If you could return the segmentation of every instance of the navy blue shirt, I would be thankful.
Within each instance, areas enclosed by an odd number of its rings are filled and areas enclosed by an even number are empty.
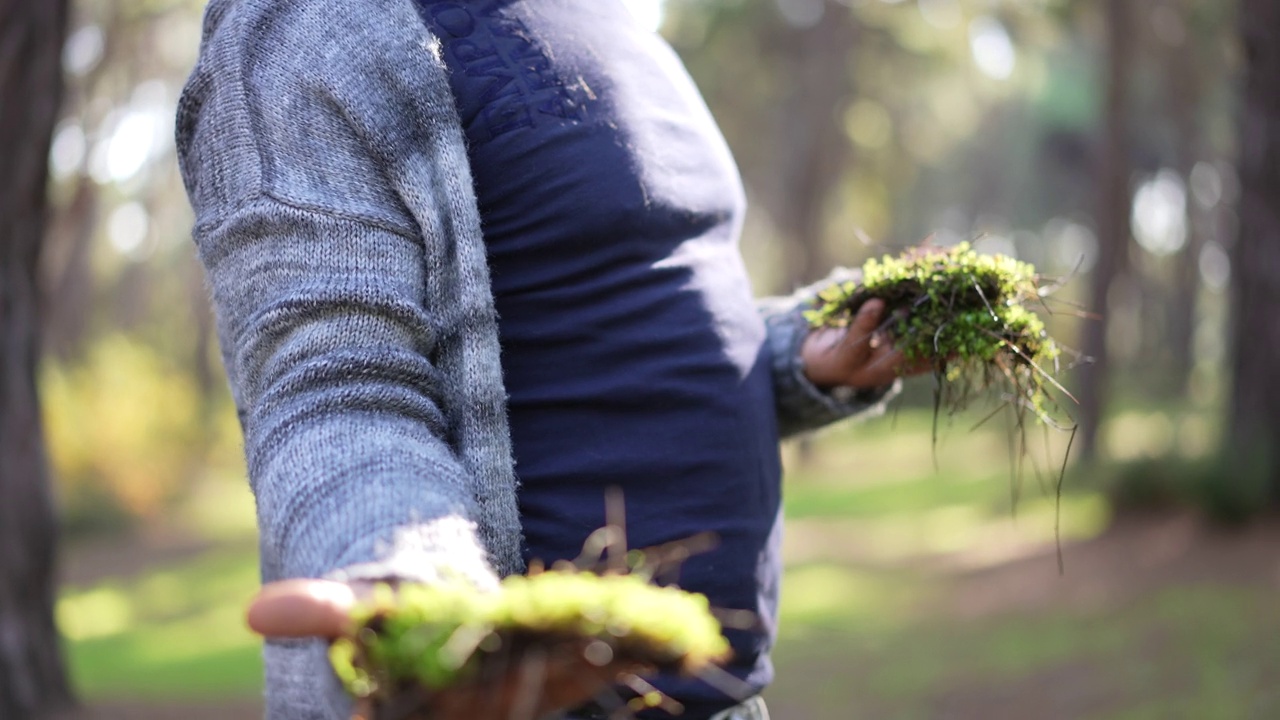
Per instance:
[[[758,690],[768,682],[777,592],[780,473],[773,394],[764,335],[737,246],[745,206],[741,181],[726,144],[678,58],[660,37],[637,26],[620,0],[416,0],[429,27],[441,40],[469,149],[495,292],[527,559],[575,558],[588,534],[605,524],[603,494],[611,485],[624,491],[629,546],[645,548],[710,531],[720,539],[715,550],[689,558],[678,570],[679,586],[708,595],[714,607],[751,610],[762,617],[757,630],[728,632],[737,657],[731,669]],[[685,718],[705,718],[737,701],[701,682],[663,677],[655,684],[686,706]]]

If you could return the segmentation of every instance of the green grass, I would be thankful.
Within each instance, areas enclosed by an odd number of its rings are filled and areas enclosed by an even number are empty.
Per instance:
[[[258,586],[256,552],[242,544],[186,563],[152,572],[130,581],[112,580],[89,588],[64,590],[56,613],[67,642],[68,661],[77,690],[87,698],[208,699],[259,694],[261,683],[260,645],[243,623],[243,608]]]
[[[1010,693],[1045,693],[1045,716],[1104,718],[1274,718],[1260,709],[1280,707],[1280,695],[1273,682],[1280,665],[1280,615],[1266,590],[1186,585],[1160,589],[1118,609],[1085,612],[1059,610],[968,621],[929,616],[910,608],[912,597],[935,596],[941,589],[928,581],[828,566],[793,569],[786,593],[826,591],[827,601],[783,604],[782,637],[775,654],[779,679],[768,695],[784,707],[807,706],[815,719],[847,717],[905,718],[936,717],[935,706],[954,691],[988,695],[993,718],[1009,717],[998,710],[1000,698]],[[1104,698],[1093,714],[1049,714],[1053,684],[1061,682]],[[805,578],[822,578],[813,587],[805,588]]]
[[[890,484],[844,487],[794,483],[788,486],[785,495],[786,512],[789,518],[798,519],[818,517],[871,518],[892,514],[922,512],[950,506],[985,506],[993,500],[990,484],[1008,480],[1005,478],[967,478],[960,480],[944,480],[940,478],[923,478]]]
[[[798,541],[858,545],[877,561],[850,560],[838,553],[811,555],[787,568],[776,662],[779,680],[769,694],[779,709],[810,720],[937,718],[949,704],[969,700],[991,709],[990,718],[1041,716],[1004,712],[1002,703],[1018,697],[1053,707],[1091,697],[1094,704],[1079,712],[1044,716],[1105,720],[1279,718],[1280,614],[1267,588],[1168,583],[1124,602],[1065,610],[1051,604],[1038,610],[971,619],[946,612],[953,582],[920,562],[925,559],[996,552],[1014,544],[1053,542],[1056,500],[1028,473],[1016,504],[1012,499],[1007,435],[995,424],[968,433],[968,418],[956,418],[940,439],[935,472],[928,412],[903,412],[894,428],[889,421],[829,432],[818,440],[814,461],[800,470],[791,447],[785,505]],[[86,699],[208,700],[258,696],[261,690],[259,643],[242,625],[243,606],[257,588],[256,553],[243,536],[253,514],[240,489],[227,495],[237,502],[200,502],[185,510],[184,522],[207,530],[222,550],[135,577],[64,590],[58,609],[75,683]],[[1063,539],[1084,539],[1102,532],[1111,512],[1097,488],[1069,484],[1060,509]],[[1051,435],[1041,458],[1063,450],[1066,439]],[[1050,558],[1036,582],[1060,582]],[[1088,582],[1072,572],[1068,553],[1068,581]],[[201,520],[200,507],[216,513]]]
[[[778,680],[769,698],[787,707],[805,706],[812,720],[857,716],[842,713],[861,708],[879,718],[930,718],[937,697],[958,688],[1043,688],[1060,670],[1090,667],[1089,681],[1121,706],[1095,717],[1130,720],[1182,717],[1225,718],[1273,718],[1280,701],[1271,679],[1280,662],[1280,619],[1268,594],[1233,588],[1181,587],[1165,589],[1120,610],[1094,613],[1055,612],[963,622],[926,616],[923,606],[946,590],[933,579],[897,571],[869,571],[828,564],[789,568],[785,589],[781,640],[776,652]],[[88,699],[206,700],[259,695],[261,669],[257,643],[241,626],[240,604],[255,585],[252,552],[225,554],[144,578],[137,588],[120,589],[136,613],[112,631],[69,641],[69,655],[79,690]],[[191,582],[167,607],[157,608],[140,587],[159,588],[175,580]],[[92,609],[95,590],[67,594],[62,614]]]

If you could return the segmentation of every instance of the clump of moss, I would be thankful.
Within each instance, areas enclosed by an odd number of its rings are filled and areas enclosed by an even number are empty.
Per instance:
[[[806,317],[814,327],[847,327],[864,303],[874,298],[884,300],[888,317],[883,326],[910,363],[927,362],[933,366],[939,383],[939,401],[945,396],[953,407],[963,406],[973,391],[1001,385],[1008,390],[1008,400],[1020,413],[1026,410],[1051,423],[1048,386],[1060,388],[1047,371],[1055,368],[1061,350],[1047,332],[1044,323],[1027,305],[1042,302],[1044,283],[1031,265],[1005,256],[979,254],[966,242],[949,249],[914,251],[899,257],[873,259],[864,264],[862,281],[837,284],[821,292]],[[943,393],[943,380],[949,390]]]
[[[704,596],[649,584],[643,576],[557,570],[505,579],[498,592],[481,592],[464,583],[380,589],[353,614],[353,632],[332,644],[330,655],[334,670],[352,695],[363,701],[367,716],[375,718],[454,717],[508,717],[512,707],[526,702],[529,708],[566,707],[583,703],[620,675],[661,669],[694,672],[728,656],[729,648]],[[655,705],[660,699],[646,696],[641,703]]]

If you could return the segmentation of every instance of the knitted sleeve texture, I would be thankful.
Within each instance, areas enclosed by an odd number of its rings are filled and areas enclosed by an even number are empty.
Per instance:
[[[338,571],[368,573],[377,560],[391,565],[379,573],[430,580],[446,561],[453,571],[479,578],[489,573],[472,525],[478,514],[468,470],[449,443],[452,422],[445,412],[445,375],[431,360],[439,345],[443,318],[421,304],[425,281],[420,241],[353,221],[264,199],[241,206],[222,224],[199,232],[200,252],[206,264],[220,318],[229,371],[242,412],[248,468],[258,508],[266,577],[317,577]]]
[[[374,572],[370,563],[391,563],[396,575],[429,578],[446,571],[479,580],[520,570],[518,522],[493,302],[463,141],[436,46],[405,1],[287,3],[276,0],[214,0],[207,12],[201,58],[178,108],[178,142],[185,181],[196,212],[195,238],[211,287],[228,374],[243,421],[251,482],[257,498],[266,578]]]
[[[353,580],[462,578],[489,587],[502,575],[521,571],[519,523],[493,301],[464,143],[437,46],[406,0],[212,0],[206,11],[200,58],[178,105],[177,140],[184,181],[196,215],[195,239],[215,306],[225,365],[242,423],[250,481],[257,501],[263,578],[324,577]],[[324,661],[321,642],[272,642],[266,647],[268,717],[280,720],[338,718],[347,712]]]

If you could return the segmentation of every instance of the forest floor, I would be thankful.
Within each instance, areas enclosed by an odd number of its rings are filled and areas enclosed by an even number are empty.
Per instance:
[[[1059,576],[1054,547],[977,567],[936,563],[913,569],[929,592],[897,625],[880,629],[819,622],[779,646],[778,681],[768,696],[777,717],[811,720],[851,720],[859,718],[979,720],[1280,719],[1280,521],[1231,532],[1211,527],[1188,515],[1148,515],[1121,519],[1100,536],[1064,546],[1065,572]]]
[[[767,695],[775,718],[782,720],[851,720],[855,718],[981,720],[1120,718],[1278,718],[1280,710],[1280,521],[1236,531],[1217,530],[1184,513],[1121,518],[1098,536],[1064,544],[1065,573],[1060,576],[1053,542],[1016,542],[999,557],[970,550],[891,560],[869,557],[867,533],[853,522],[822,517],[790,522],[782,633],[777,652],[778,681]],[[206,685],[169,686],[163,671],[143,697],[130,697],[129,685],[148,687],[147,676],[121,684],[82,676],[99,668],[92,643],[110,641],[110,632],[72,643],[71,653],[87,702],[63,720],[193,720],[260,717],[261,707],[252,678],[257,666]],[[69,552],[64,567],[69,586],[102,588],[131,577],[158,588],[156,570],[213,562],[198,574],[218,576],[217,567],[230,567],[224,550],[162,534],[81,545]],[[180,653],[174,673],[199,674],[220,664],[194,662]],[[105,662],[139,660],[145,672],[147,653],[126,649]],[[196,629],[219,621],[196,604]],[[229,658],[251,658],[256,649],[236,647]],[[176,603],[162,617],[177,618],[187,612]],[[240,590],[251,591],[251,579],[239,577]],[[244,576],[243,562],[235,561],[232,575]]]

